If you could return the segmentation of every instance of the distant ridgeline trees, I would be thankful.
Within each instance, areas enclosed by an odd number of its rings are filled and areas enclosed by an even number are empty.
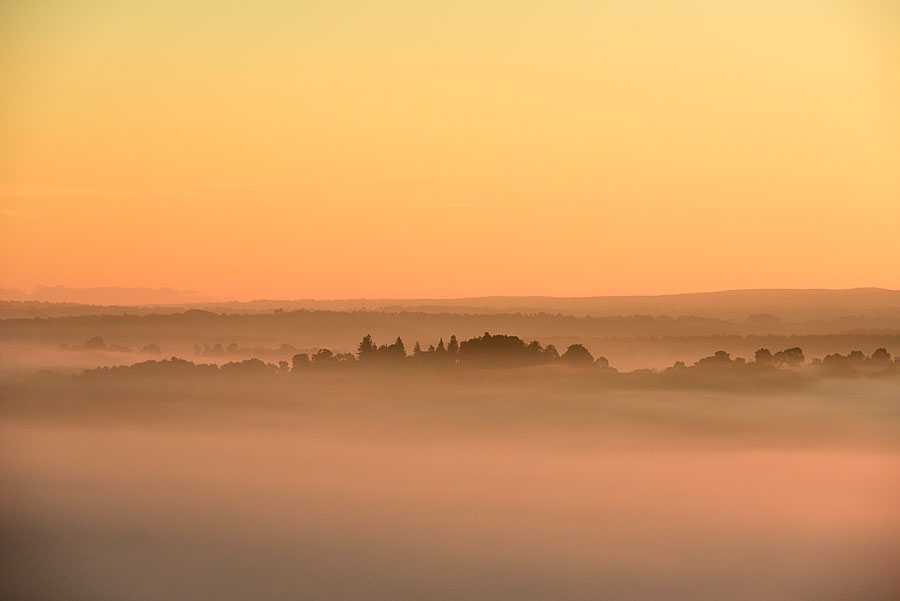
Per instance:
[[[329,349],[321,349],[311,355],[306,353],[294,354],[291,362],[280,360],[277,365],[255,358],[242,361],[231,361],[220,366],[215,364],[198,364],[174,357],[163,361],[146,361],[129,366],[107,367],[86,371],[85,375],[111,372],[152,375],[175,374],[205,374],[216,373],[240,375],[300,373],[326,367],[351,367],[384,369],[405,366],[431,366],[437,368],[512,368],[556,364],[618,375],[633,382],[662,384],[671,383],[687,384],[726,379],[763,379],[778,373],[805,374],[817,376],[844,377],[862,375],[900,375],[900,358],[894,359],[885,348],[879,348],[869,358],[857,350],[846,355],[834,354],[807,363],[801,347],[793,347],[773,353],[764,347],[756,351],[753,361],[731,357],[727,351],[719,351],[688,366],[680,360],[660,373],[642,369],[622,375],[610,366],[606,357],[595,358],[582,344],[571,344],[561,356],[552,343],[545,347],[536,341],[526,342],[516,336],[486,334],[460,342],[452,335],[446,345],[443,339],[424,350],[417,341],[411,354],[407,353],[404,342],[399,337],[391,344],[376,344],[371,335],[365,335],[358,345],[356,353],[335,353]]]

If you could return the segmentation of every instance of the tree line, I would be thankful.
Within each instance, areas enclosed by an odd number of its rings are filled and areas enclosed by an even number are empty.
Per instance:
[[[335,353],[328,349],[321,349],[311,355],[304,353],[295,354],[292,359],[292,370],[299,370],[315,365],[326,365],[356,363],[363,365],[398,365],[402,364],[483,366],[488,367],[521,367],[533,365],[558,363],[579,367],[591,367],[609,368],[609,361],[604,357],[595,358],[582,344],[572,344],[561,355],[552,343],[544,347],[537,341],[526,342],[516,336],[499,334],[494,336],[487,332],[483,335],[459,342],[454,334],[446,344],[442,337],[436,345],[432,344],[425,350],[417,340],[411,354],[407,353],[406,346],[400,336],[391,344],[376,344],[371,335],[364,336],[358,345],[356,353]]]
[[[390,344],[376,344],[370,334],[362,338],[355,353],[335,353],[328,349],[321,349],[312,354],[300,353],[293,355],[292,361],[281,360],[276,364],[254,358],[241,361],[230,361],[221,365],[196,363],[175,357],[162,361],[150,360],[128,366],[104,367],[85,371],[85,375],[113,372],[154,376],[222,373],[235,375],[286,374],[349,366],[384,368],[415,366],[491,368],[509,368],[559,364],[611,374],[619,374],[604,356],[595,358],[582,344],[572,344],[561,355],[551,343],[545,346],[536,341],[527,342],[516,336],[486,334],[459,342],[453,335],[446,344],[443,339],[424,350],[418,341],[410,354],[400,336]],[[802,371],[810,376],[851,377],[858,375],[900,375],[900,357],[895,359],[885,348],[878,348],[870,357],[857,350],[845,355],[833,354],[807,362],[801,347],[791,347],[774,353],[766,348],[757,349],[753,359],[733,358],[724,349],[698,360],[690,366],[681,361],[660,372],[644,369],[619,375],[642,379],[658,377],[661,382],[688,379],[696,382],[709,381],[721,377],[745,379],[754,379],[780,373],[798,375]]]

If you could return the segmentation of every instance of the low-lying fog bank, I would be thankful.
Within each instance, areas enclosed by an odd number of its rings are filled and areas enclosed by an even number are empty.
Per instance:
[[[800,600],[895,599],[900,583],[895,570],[900,551],[900,384],[887,379],[824,379],[796,389],[757,391],[615,389],[584,385],[577,372],[550,368],[424,373],[322,371],[294,377],[80,377],[7,379],[0,386],[0,535],[3,541],[0,595],[3,599],[137,600],[162,599],[547,600]]]

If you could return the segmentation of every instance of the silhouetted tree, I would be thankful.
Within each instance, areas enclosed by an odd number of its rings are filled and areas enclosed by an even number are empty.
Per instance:
[[[371,335],[367,334],[358,345],[357,354],[360,361],[366,361],[374,358],[377,352],[377,348],[374,343]]]
[[[837,377],[854,377],[858,375],[854,368],[853,363],[849,358],[838,354],[826,355],[822,363],[822,368],[827,375]]]
[[[447,352],[455,358],[459,351],[459,346],[456,335],[451,335],[449,343],[447,347]]]
[[[702,358],[694,364],[698,367],[715,367],[729,365],[732,363],[730,356],[730,354],[722,350],[714,352],[714,355]]]
[[[863,363],[866,358],[862,352],[858,350],[854,350],[849,353],[847,357],[848,360],[853,363]]]
[[[236,375],[260,375],[268,373],[273,373],[277,371],[277,366],[266,363],[256,358],[252,358],[238,362],[228,362],[220,367],[220,371],[225,374]]]
[[[892,363],[892,355],[884,348],[878,348],[872,355],[869,360],[874,365],[877,367],[889,367]]]
[[[547,360],[548,356],[552,360],[559,357],[554,348],[549,356],[546,348],[542,354],[535,353],[535,347],[530,348],[517,336],[493,335],[487,332],[482,336],[463,341],[460,345],[459,355],[461,364],[510,367],[535,364]]]
[[[310,359],[308,354],[304,353],[297,353],[292,358],[292,371],[295,372],[303,369],[309,367],[310,363]]]
[[[772,354],[767,348],[759,348],[755,353],[755,362],[764,365],[772,365],[774,362]]]
[[[566,363],[573,366],[585,367],[590,366],[594,363],[594,359],[590,352],[581,344],[571,344],[560,358],[560,362]]]
[[[407,355],[405,349],[404,343],[400,337],[397,337],[394,343],[389,346],[386,350],[388,354],[385,356],[392,360],[401,360],[405,359]]]
[[[779,352],[774,355],[773,359],[776,365],[785,365],[789,367],[797,367],[803,364],[805,358],[802,351],[799,347],[793,347]]]
[[[313,364],[320,365],[325,365],[335,363],[336,359],[332,351],[328,349],[321,349],[312,356],[311,361]]]

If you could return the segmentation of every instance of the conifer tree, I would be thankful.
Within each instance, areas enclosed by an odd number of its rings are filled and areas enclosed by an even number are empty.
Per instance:
[[[357,355],[360,361],[370,359],[376,354],[377,348],[374,343],[371,335],[367,334],[358,345],[358,350]]]

